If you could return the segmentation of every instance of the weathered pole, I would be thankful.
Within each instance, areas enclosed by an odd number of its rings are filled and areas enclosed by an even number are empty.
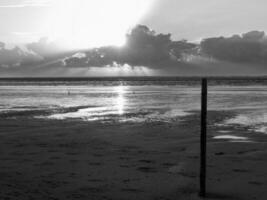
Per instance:
[[[201,133],[200,156],[200,197],[205,197],[206,195],[206,145],[207,139],[206,141],[207,133],[206,135],[207,127],[207,79],[205,78],[202,79],[201,99]]]

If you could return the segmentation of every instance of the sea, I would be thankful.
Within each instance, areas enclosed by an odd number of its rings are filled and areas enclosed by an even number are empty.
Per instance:
[[[106,123],[116,122],[117,123],[131,123],[160,122],[169,123],[178,122],[181,118],[191,115],[195,112],[200,110],[201,100],[201,78],[195,77],[136,77],[118,78],[114,77],[112,78],[4,78],[0,79],[0,117],[5,118],[9,118],[30,117],[35,119],[54,120],[71,120],[86,121],[90,122],[94,121]],[[246,127],[255,132],[263,134],[267,134],[267,78],[258,77],[232,78],[213,77],[208,79],[208,111],[223,111],[221,112],[233,111],[237,114],[231,118],[225,120],[217,126],[237,125],[240,127]]]

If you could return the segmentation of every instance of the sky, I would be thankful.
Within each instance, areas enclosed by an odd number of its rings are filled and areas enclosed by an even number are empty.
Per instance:
[[[265,73],[265,66],[267,62],[267,42],[265,33],[267,28],[266,14],[267,0],[129,0],[0,0],[0,76],[48,76],[57,72],[56,76],[75,75],[79,76],[85,74],[89,76],[110,75],[166,75],[175,73],[198,74],[219,74],[225,71],[230,75],[239,71],[239,66],[246,68],[245,73],[255,72],[260,74]],[[202,65],[211,66],[219,66],[227,64],[227,70],[222,70],[218,67],[203,69]],[[209,38],[217,38],[217,40],[209,40],[205,43],[201,42]],[[184,39],[189,41],[185,43],[176,43]],[[63,68],[67,65],[74,65],[75,67]],[[112,50],[102,47],[113,46]],[[244,33],[249,33],[246,37],[242,37]],[[219,40],[221,36],[225,37],[223,41]],[[238,34],[240,38],[232,36]],[[191,68],[187,72],[184,68]],[[137,24],[145,25],[138,27]],[[156,51],[150,48],[155,47]]]
[[[121,15],[129,15],[130,10],[137,14],[127,18],[128,22],[118,23],[122,26],[126,26],[122,32],[128,29],[136,23],[144,24],[157,31],[163,33],[171,32],[175,39],[199,40],[202,38],[214,36],[227,36],[253,30],[259,30],[266,31],[267,27],[266,14],[267,1],[263,0],[258,0],[254,1],[250,0],[183,0],[118,0],[109,1],[97,0],[86,0],[86,4],[82,4],[85,0],[66,0],[62,1],[58,0],[0,0],[0,22],[1,26],[0,41],[16,43],[19,42],[29,42],[34,41],[41,37],[52,37],[57,34],[52,32],[67,32],[73,29],[79,30],[79,27],[73,27],[65,28],[70,25],[71,12],[77,18],[75,22],[78,26],[82,26],[84,22],[89,26],[84,29],[97,28],[103,30],[95,25],[104,21],[109,21],[105,25],[119,25],[115,22],[109,22],[113,20],[121,21]],[[105,12],[104,17],[95,21],[94,15],[99,17],[98,11]],[[120,15],[110,19],[110,15],[115,15]],[[82,6],[86,7],[80,12]],[[123,33],[117,37],[123,37]],[[87,30],[80,30],[87,33]],[[58,33],[61,37],[63,33]],[[81,6],[77,6],[80,2]],[[93,9],[95,13],[91,13]],[[87,18],[94,18],[92,20]],[[71,33],[64,33],[67,35]],[[131,17],[136,19],[130,19]]]
[[[267,29],[266,13],[267,1],[265,0],[158,0],[151,11],[147,15],[142,22],[158,32],[170,32],[175,39],[186,39],[194,41],[209,37],[220,36],[229,36],[235,34],[239,34],[254,30],[266,31]]]
[[[0,35],[0,41],[11,43],[25,43],[35,41],[42,37],[47,37],[51,40],[55,40],[63,45],[67,48],[81,48],[108,45],[123,45],[126,33],[131,27],[140,22],[141,19],[150,9],[155,0],[95,0],[0,0],[0,24],[2,25]]]

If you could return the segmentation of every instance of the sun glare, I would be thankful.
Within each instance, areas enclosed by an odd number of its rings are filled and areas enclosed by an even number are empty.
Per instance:
[[[117,95],[116,102],[116,108],[118,112],[119,116],[120,115],[124,114],[125,105],[126,101],[124,94],[126,93],[126,88],[127,90],[126,86],[125,86],[119,85],[121,86],[117,86],[115,89],[116,92],[118,96]]]
[[[154,0],[56,0],[54,4],[51,16],[51,29],[49,34],[51,38],[63,41],[67,45],[71,48],[81,48],[96,47],[106,45],[113,45],[120,46],[125,43],[125,35],[130,28],[137,24],[140,19],[148,12]]]

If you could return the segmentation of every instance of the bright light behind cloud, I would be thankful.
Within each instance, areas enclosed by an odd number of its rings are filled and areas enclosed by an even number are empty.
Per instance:
[[[135,25],[149,10],[155,0],[56,0],[53,5],[53,10],[51,14],[51,23],[52,25],[49,31],[49,37],[55,39],[63,41],[64,44],[71,48],[84,48],[101,46],[106,45],[115,45],[119,46],[124,44],[125,40],[125,35],[129,29]]]

